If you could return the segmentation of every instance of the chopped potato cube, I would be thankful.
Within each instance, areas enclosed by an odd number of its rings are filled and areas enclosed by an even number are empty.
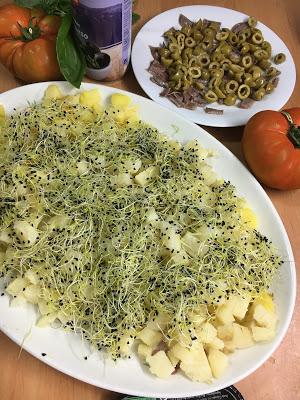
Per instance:
[[[112,183],[118,187],[124,187],[129,186],[133,184],[133,181],[131,175],[128,173],[121,173],[119,174],[111,177]]]
[[[195,257],[204,256],[207,252],[209,247],[194,234],[190,232],[186,232],[184,236],[182,237],[181,241],[186,252],[193,257]]]
[[[254,343],[249,328],[246,327],[233,322],[232,326],[233,330],[233,334],[232,338],[229,343],[227,341],[226,345],[227,349],[231,344],[234,348],[241,349],[246,348],[252,346]]]
[[[132,346],[134,342],[134,338],[131,332],[127,334],[122,336],[119,342],[120,350],[121,355],[127,357],[130,355]]]
[[[200,306],[192,311],[188,314],[189,320],[189,321],[193,323],[193,324],[196,328],[202,324],[207,319],[208,315],[208,313],[207,306],[203,305]]]
[[[9,245],[12,241],[11,237],[10,236],[10,232],[8,230],[4,230],[0,232],[0,243],[5,245]]]
[[[172,346],[171,346],[168,352],[169,353],[171,358],[176,359],[181,361],[188,360],[189,358],[189,349],[179,343],[176,343]]]
[[[100,113],[101,109],[101,104],[100,93],[98,89],[90,89],[92,90],[85,91],[80,93],[79,102],[83,105],[88,107],[92,109],[97,113]]]
[[[256,326],[252,326],[251,329],[253,339],[257,342],[262,341],[268,341],[274,338],[275,336],[275,329],[271,328],[262,327]]]
[[[201,382],[209,382],[212,377],[212,372],[206,355],[203,346],[200,342],[195,343],[194,340],[192,348],[188,351],[188,355],[185,359],[181,361],[180,366],[181,369],[191,380]]]
[[[264,292],[260,294],[259,297],[254,300],[253,305],[254,306],[260,304],[265,307],[266,310],[273,313],[275,312],[275,305],[273,300],[272,295],[266,292]]]
[[[258,224],[257,218],[253,211],[248,207],[244,207],[241,211],[241,218],[243,222],[253,229],[257,228]]]
[[[127,107],[131,102],[132,101],[130,97],[124,94],[120,93],[115,93],[111,95],[111,104],[116,107],[123,108]]]
[[[146,360],[147,358],[148,357],[152,355],[153,350],[154,349],[149,346],[143,343],[140,343],[137,350],[138,354],[142,359]]]
[[[139,159],[135,159],[137,160],[128,160],[124,161],[124,167],[130,174],[135,175],[137,174],[142,165],[142,161]]]
[[[222,376],[228,365],[228,357],[222,352],[216,349],[210,348],[208,352],[208,359],[212,372],[212,373],[215,378],[219,378]]]
[[[141,186],[144,187],[151,183],[152,180],[159,175],[159,168],[156,166],[151,166],[149,167],[135,176],[135,178],[134,178],[136,183]]]
[[[203,343],[212,343],[217,336],[217,331],[215,327],[210,323],[208,322],[206,322],[202,324],[196,329],[196,333],[199,340]]]
[[[233,335],[233,325],[231,324],[227,324],[229,325],[219,325],[217,328],[217,334],[219,338],[223,340],[227,340],[227,341],[232,339]]]
[[[258,304],[254,306],[253,318],[259,326],[270,328],[274,329],[276,325],[277,319],[276,314],[272,312],[269,312],[262,304]]]
[[[38,304],[38,302],[40,294],[40,288],[38,285],[30,284],[25,288],[24,295],[27,301],[33,304]]]
[[[172,364],[164,351],[160,351],[158,352],[152,356],[147,357],[146,361],[149,364],[150,370],[153,374],[161,378],[165,378],[169,376],[174,372],[174,368]]]
[[[47,302],[47,301],[43,299],[39,299],[38,302],[38,306],[39,310],[42,315],[46,315],[48,314],[55,313],[56,310],[55,307],[52,302]]]
[[[247,312],[249,304],[251,299],[250,296],[243,296],[243,297],[239,295],[230,295],[228,302],[230,308],[231,306],[233,316],[241,320],[242,319],[244,318]]]
[[[162,341],[163,337],[162,333],[158,331],[145,327],[140,333],[139,331],[138,337],[140,340],[149,346],[154,348]]]
[[[15,296],[22,292],[24,292],[23,291],[29,283],[28,283],[27,279],[19,277],[17,277],[7,286],[6,291],[6,292],[12,296]]]
[[[59,87],[55,84],[52,84],[48,86],[44,94],[43,100],[43,104],[47,106],[47,105],[51,104],[51,100],[61,99],[63,96],[63,95]]]
[[[83,175],[88,173],[89,171],[89,163],[85,160],[81,160],[83,161],[78,162],[76,165],[78,172],[79,175]]]
[[[233,312],[231,304],[227,303],[223,304],[217,308],[216,314],[216,318],[220,321],[220,323],[224,325],[230,324],[235,321],[234,320]]]
[[[29,222],[25,221],[16,221],[14,224],[14,229],[17,236],[21,243],[22,243],[27,246],[29,245],[33,245],[36,241],[38,237],[38,233],[37,229],[32,226]]]
[[[42,316],[38,321],[36,325],[38,327],[42,328],[47,327],[53,323],[57,318],[57,312],[52,312],[54,313],[47,314]]]

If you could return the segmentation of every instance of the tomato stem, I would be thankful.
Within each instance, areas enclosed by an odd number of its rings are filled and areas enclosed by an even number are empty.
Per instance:
[[[31,41],[40,37],[41,31],[38,25],[37,25],[32,22],[34,18],[32,18],[29,23],[29,25],[28,27],[24,27],[18,23],[21,33],[21,34],[22,35],[13,37],[14,40],[21,40],[27,42],[27,41]]]
[[[288,137],[295,147],[300,148],[300,126],[296,127],[291,116],[287,111],[284,111],[280,113],[286,117],[287,121],[288,119],[289,127],[288,133],[287,135]]]

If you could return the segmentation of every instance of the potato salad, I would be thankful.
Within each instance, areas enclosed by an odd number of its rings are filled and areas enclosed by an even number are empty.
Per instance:
[[[183,373],[188,379],[207,383],[223,374],[230,360],[229,353],[274,338],[277,318],[270,287],[274,276],[282,261],[269,239],[259,232],[256,218],[246,201],[238,196],[234,186],[216,175],[208,160],[215,155],[196,140],[184,144],[165,136],[154,127],[140,120],[137,107],[128,96],[120,93],[113,94],[108,105],[103,104],[99,90],[83,91],[71,96],[62,94],[58,86],[50,85],[42,101],[7,116],[2,107],[0,121],[0,278],[11,298],[11,306],[33,303],[38,312],[37,326],[41,328],[54,324],[79,334],[95,348],[104,351],[114,360],[136,354],[155,376],[165,378],[175,373]]]

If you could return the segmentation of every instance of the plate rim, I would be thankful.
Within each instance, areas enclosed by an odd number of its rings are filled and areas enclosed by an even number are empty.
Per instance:
[[[214,115],[216,123],[209,123],[208,121],[195,118],[183,115],[183,113],[190,110],[177,107],[173,104],[171,102],[164,104],[157,99],[156,97],[149,93],[147,86],[149,82],[145,83],[142,76],[137,72],[138,58],[136,63],[135,58],[136,48],[140,36],[154,20],[163,15],[166,15],[177,10],[179,14],[182,10],[182,12],[187,9],[196,9],[194,8],[203,9],[214,9],[219,11],[226,10],[243,16],[243,18],[249,17],[249,15],[237,10],[227,7],[199,4],[185,6],[175,7],[164,11],[150,18],[140,29],[137,33],[132,44],[131,61],[133,73],[139,85],[149,98],[172,111],[176,111],[190,121],[204,126],[217,127],[230,127],[243,126],[250,117],[246,117],[245,121],[241,123],[231,123],[226,120],[228,119],[222,120],[222,116]],[[296,86],[297,73],[296,72],[296,66],[291,51],[287,45],[276,32],[263,23],[259,21],[262,26],[272,32],[273,35],[283,43],[290,57],[292,70],[290,72],[292,79],[291,90],[289,95],[284,102],[280,102],[281,104],[279,108],[276,105],[275,109],[282,109],[292,96]],[[267,104],[265,108],[274,109],[272,105]],[[158,89],[157,90],[162,89],[153,83]],[[201,108],[197,107],[193,112]],[[151,85],[152,82],[148,79]],[[261,111],[259,110],[255,112]]]
[[[142,101],[142,102],[151,103],[160,108],[174,115],[175,120],[179,119],[205,135],[214,143],[222,147],[225,153],[235,159],[248,175],[251,182],[250,185],[255,186],[262,194],[268,207],[270,207],[284,235],[285,249],[289,255],[291,260],[289,264],[289,272],[291,276],[291,293],[290,291],[291,300],[288,314],[284,324],[280,335],[275,338],[272,348],[267,351],[261,361],[257,363],[245,373],[238,376],[238,380],[233,378],[229,379],[227,383],[228,386],[236,383],[250,375],[260,367],[278,348],[286,334],[290,325],[295,307],[296,293],[297,287],[295,261],[291,244],[289,238],[282,220],[271,200],[260,184],[240,160],[224,145],[200,126],[188,120],[181,115],[147,98],[125,90],[93,83],[83,83],[80,89],[75,89],[70,85],[63,81],[57,81],[53,82],[41,82],[15,88],[0,94],[0,103],[2,103],[4,97],[16,94],[21,90],[29,90],[33,87],[40,89],[45,88],[51,84],[56,84],[64,90],[75,92],[83,90],[96,88],[104,90],[104,100],[113,92],[118,92],[129,95]],[[83,378],[78,374],[62,368],[53,360],[45,357],[17,338],[15,334],[3,326],[0,318],[0,330],[14,342],[36,358],[59,371],[72,377],[100,388],[119,392],[137,396],[168,397],[168,392],[159,391],[150,393],[149,391],[142,393],[138,390],[125,388],[116,384],[112,385],[109,383],[100,383],[95,379],[87,379]],[[206,390],[201,392],[201,394],[208,393],[224,388],[224,384],[218,384],[216,379],[212,390],[208,384]],[[185,396],[196,396],[194,391],[186,392]],[[26,99],[22,99],[22,103],[26,103]],[[106,90],[111,93],[105,93]]]

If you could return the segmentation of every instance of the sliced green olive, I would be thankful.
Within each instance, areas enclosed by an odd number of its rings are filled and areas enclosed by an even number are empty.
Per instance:
[[[228,94],[224,100],[224,104],[228,106],[231,106],[235,104],[237,99],[237,96],[235,94],[231,93],[232,94]]]
[[[262,100],[266,93],[265,89],[263,88],[261,88],[257,90],[253,93],[253,97],[254,99],[259,101]]]
[[[173,62],[173,59],[165,58],[166,57],[161,57],[161,61],[162,63],[165,67],[169,67]]]
[[[274,89],[274,85],[270,82],[268,82],[265,87],[266,94],[270,94]]]
[[[212,103],[218,100],[218,95],[217,97],[216,93],[211,90],[209,90],[205,93],[204,97],[205,99],[208,103]]]
[[[231,80],[225,84],[225,89],[228,94],[233,93],[237,90],[239,86],[237,81],[233,80]]]
[[[242,100],[248,98],[251,92],[251,91],[249,86],[245,84],[243,84],[239,86],[237,93],[238,97]]]
[[[274,58],[274,63],[277,64],[277,65],[282,63],[285,62],[286,58],[285,54],[284,53],[281,53],[277,54]]]
[[[247,21],[249,26],[254,28],[255,26],[256,28],[257,23],[257,19],[255,17],[251,16],[250,16]]]

